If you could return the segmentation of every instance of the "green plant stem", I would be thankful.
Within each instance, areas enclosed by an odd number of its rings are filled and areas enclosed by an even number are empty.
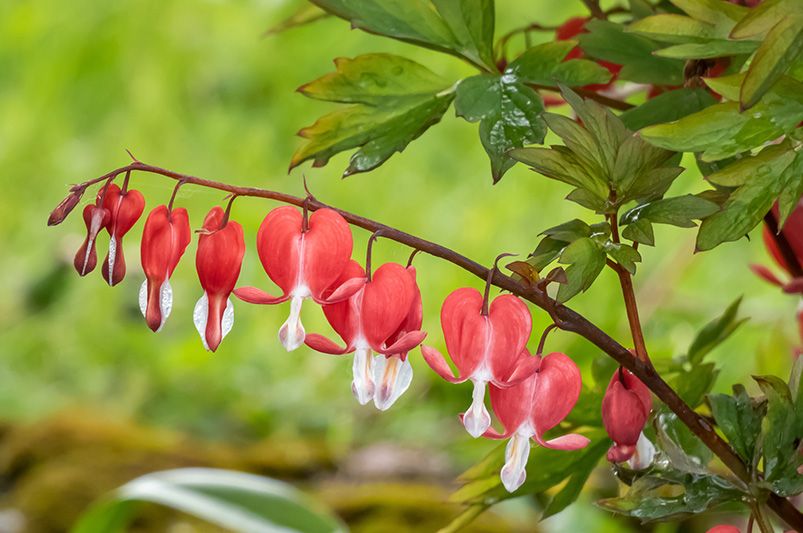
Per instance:
[[[73,186],[70,191],[80,191],[93,184],[112,179],[128,171],[137,171],[161,176],[178,181],[227,192],[242,197],[253,197],[269,199],[301,207],[306,203],[308,209],[312,211],[326,207],[333,209],[339,213],[351,224],[373,232],[383,229],[383,238],[395,241],[447,261],[484,280],[490,275],[491,283],[497,287],[512,293],[555,315],[559,328],[582,336],[637,376],[739,479],[746,483],[751,483],[749,471],[738,455],[716,432],[710,423],[686,404],[651,366],[635,356],[627,349],[584,317],[568,307],[557,303],[537,286],[529,286],[503,274],[494,268],[489,269],[449,248],[358,215],[329,206],[317,200],[299,197],[275,191],[249,187],[241,187],[196,177],[135,161],[128,165],[114,170],[98,178]],[[803,532],[803,514],[785,498],[771,494],[766,504],[792,528]]]

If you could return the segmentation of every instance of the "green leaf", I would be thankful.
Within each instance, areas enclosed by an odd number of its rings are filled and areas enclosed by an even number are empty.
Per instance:
[[[541,235],[544,235],[554,240],[570,243],[578,239],[591,236],[592,230],[588,224],[578,219],[574,219],[570,221],[548,229],[542,232]]]
[[[702,219],[718,211],[718,205],[694,195],[689,194],[677,197],[666,198],[639,205],[625,212],[620,219],[621,225],[629,225],[645,219],[652,223],[667,224],[682,227],[695,227],[693,220]]]
[[[542,520],[559,513],[574,502],[580,494],[585,484],[599,461],[606,452],[609,446],[608,441],[603,439],[590,446],[585,454],[573,463],[573,470],[571,475],[566,483],[551,499],[544,510],[541,519]]]
[[[675,381],[674,385],[679,396],[690,406],[694,408],[700,405],[713,386],[719,373],[714,363],[701,363],[681,371]]]
[[[568,282],[560,285],[557,296],[558,303],[564,303],[580,292],[588,289],[606,264],[606,255],[603,249],[591,238],[582,238],[573,242],[565,248],[560,257],[559,262],[565,265],[569,265],[566,271]]]
[[[549,178],[564,182],[579,188],[591,191],[602,201],[607,197],[607,191],[604,185],[586,173],[584,168],[574,155],[568,150],[553,149],[541,148],[530,148],[514,149],[509,152],[510,157],[527,165],[537,172]]]
[[[421,98],[429,98],[447,88],[449,83],[422,65],[406,58],[390,54],[377,53],[358,56],[354,58],[337,58],[333,61],[337,70],[300,87],[298,91],[308,97],[321,100],[344,103],[357,103],[372,106],[386,106],[396,102],[402,105],[409,101],[416,101]]]
[[[479,129],[481,142],[491,162],[493,181],[497,182],[515,162],[507,153],[511,150],[529,144],[542,142],[546,133],[546,127],[540,115],[543,111],[543,104],[537,92],[513,76],[479,75],[461,81],[457,88],[455,107],[458,115],[471,122],[480,121]]]
[[[566,242],[546,237],[540,241],[538,245],[528,260],[535,270],[540,272],[549,264],[559,257],[562,252],[567,245]]]
[[[656,51],[655,55],[662,57],[680,59],[710,59],[745,54],[751,54],[760,46],[754,41],[736,41],[714,40],[703,43],[688,43],[675,45]]]
[[[336,517],[324,511],[288,484],[264,477],[232,471],[204,468],[186,468],[147,474],[126,484],[92,506],[71,529],[71,533],[122,532],[133,518],[137,504],[144,502],[156,503],[195,516],[220,527],[235,531],[273,533],[278,531],[321,532],[345,531],[345,527]]]
[[[554,86],[561,84],[569,86],[581,86],[591,84],[603,84],[609,82],[612,74],[606,69],[595,62],[583,59],[575,59],[564,61],[565,57],[576,45],[576,41],[557,41],[540,44],[528,49],[507,67],[506,73],[511,74],[528,83],[541,85]]]
[[[310,0],[329,13],[351,22],[352,26],[360,29],[458,56],[485,70],[494,71],[492,48],[494,21],[494,4],[491,0]]]
[[[615,261],[632,274],[636,274],[636,263],[641,261],[641,256],[638,251],[631,246],[626,244],[607,242],[604,247],[607,254]]]
[[[765,39],[758,49],[749,67],[741,88],[740,102],[743,109],[748,109],[754,106],[761,98],[780,78],[800,55],[803,50],[803,15],[796,15],[792,14],[783,18],[770,30]]]
[[[649,39],[630,33],[625,33],[623,25],[596,19],[588,22],[585,27],[588,32],[577,36],[581,47],[588,57],[609,61],[623,66],[618,76],[619,79],[643,83],[651,83],[659,85],[678,85],[683,83],[683,62],[678,60],[658,57],[652,54],[662,46]]]
[[[336,60],[336,71],[301,87],[303,93],[314,98],[353,104],[323,116],[312,125],[299,131],[299,135],[307,139],[306,143],[293,154],[290,169],[311,158],[315,166],[324,166],[334,154],[359,147],[343,176],[374,169],[398,151],[402,151],[408,144],[441,119],[454,97],[453,92],[443,89],[449,85],[424,67],[404,58],[387,54],[371,54],[351,59]]]
[[[727,33],[723,33],[714,25],[685,16],[676,14],[658,14],[634,22],[628,26],[626,31],[632,33],[660,41],[677,43],[700,42],[727,37]]]
[[[738,311],[743,298],[739,297],[727,307],[725,311],[719,316],[707,324],[697,333],[688,350],[687,355],[688,361],[694,365],[700,363],[707,354],[717,346],[726,340],[747,318],[737,319]]]
[[[782,19],[792,13],[800,13],[803,9],[803,4],[797,0],[765,0],[755,7],[749,10],[745,16],[735,25],[730,34],[731,39],[746,39],[751,38],[755,40],[762,40],[765,35]]]
[[[654,232],[652,225],[648,219],[640,219],[635,222],[626,226],[622,232],[623,237],[634,242],[637,242],[651,246],[654,246]]]
[[[743,183],[729,197],[721,210],[703,221],[698,234],[697,250],[709,250],[722,243],[739,239],[755,227],[769,210],[778,195],[788,187],[799,188],[800,173],[803,168],[803,157],[785,144],[768,147],[759,154],[744,162],[740,161],[709,177],[715,183]],[[734,165],[738,165],[738,171],[727,170]],[[743,176],[743,171],[750,177]]]
[[[288,17],[277,24],[268,29],[265,35],[275,35],[290,29],[306,25],[329,16],[328,14],[316,6],[311,4],[305,4],[299,8]]]
[[[795,129],[797,125],[803,118],[803,105],[792,87],[803,88],[803,84],[791,81],[790,85],[777,94],[770,93],[750,112],[740,113],[736,102],[727,102],[716,104],[672,122],[650,126],[639,132],[643,137],[656,146],[676,151],[703,152],[703,161],[713,161],[733,156],[749,150]]]
[[[754,401],[747,393],[743,385],[733,385],[733,396],[722,394],[710,394],[707,399],[714,419],[729,443],[747,464],[752,464],[756,450],[757,441],[761,431],[761,424],[766,411],[766,403]]]
[[[664,92],[640,105],[621,114],[620,118],[629,130],[639,130],[647,126],[660,123],[674,121],[701,110],[716,103],[716,99],[706,90],[700,88],[694,89],[683,88],[675,90]]]
[[[654,147],[636,135],[631,135],[622,142],[617,151],[613,170],[610,176],[610,180],[616,193],[616,205],[619,206],[634,199],[650,198],[664,194],[671,183],[684,169],[676,165],[670,166],[670,159],[674,156],[672,152]]]
[[[753,376],[767,398],[767,412],[763,422],[763,437],[762,444],[765,481],[777,491],[785,493],[789,490],[803,489],[803,483],[788,483],[785,478],[798,477],[796,470],[801,461],[797,448],[800,437],[803,433],[803,426],[801,418],[797,416],[789,387],[780,379],[774,376]],[[777,486],[773,482],[780,482]]]
[[[731,27],[749,13],[749,9],[743,6],[719,0],[671,0],[672,4],[678,7],[693,18],[719,27]]]

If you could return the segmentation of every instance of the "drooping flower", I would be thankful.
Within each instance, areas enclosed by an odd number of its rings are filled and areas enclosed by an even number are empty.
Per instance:
[[[214,352],[233,326],[234,318],[233,305],[229,297],[238,279],[245,250],[242,227],[238,223],[228,220],[228,215],[217,205],[205,217],[196,254],[196,267],[201,285],[205,292],[195,305],[193,317],[194,322],[206,349]]]
[[[159,205],[151,211],[145,223],[141,245],[141,264],[146,277],[139,292],[139,302],[140,308],[151,330],[158,331],[164,324],[172,309],[173,292],[169,280],[191,239],[191,232],[187,210],[183,208],[170,209],[165,205]]]
[[[374,398],[374,403],[377,408],[383,411],[388,409],[407,389],[412,381],[413,373],[412,366],[407,359],[409,348],[397,353],[377,354],[374,359],[374,380],[376,387]],[[406,317],[398,328],[385,343],[389,345],[393,345],[408,333],[421,330],[423,321],[423,311],[421,293],[417,284],[415,267],[411,265],[406,268],[414,284],[414,296]]]
[[[401,333],[404,324],[410,316],[417,289],[414,279],[404,266],[394,263],[387,263],[379,267],[369,280],[361,266],[351,259],[332,287],[340,287],[349,280],[362,279],[366,282],[347,300],[322,305],[324,314],[332,327],[345,343],[343,348],[323,335],[313,334],[306,335],[305,344],[322,353],[338,355],[354,352],[352,390],[359,403],[364,405],[374,398],[376,387],[374,375],[372,351],[387,356],[404,354],[422,342],[427,333],[420,330],[412,330]],[[387,398],[379,403],[387,406]]]
[[[780,268],[787,272],[790,281],[783,281],[765,265],[751,265],[751,269],[758,275],[767,281],[782,288],[785,292],[795,294],[803,294],[803,278],[796,277],[796,273],[803,267],[803,203],[801,201],[788,217],[781,232],[789,245],[798,264],[790,265],[788,260],[781,251],[776,235],[765,225],[763,231],[763,240],[768,251]],[[771,215],[777,223],[779,219],[779,210],[777,204],[771,210]]]
[[[512,493],[523,484],[526,478],[526,466],[530,450],[530,438],[543,447],[561,450],[574,450],[586,447],[590,440],[581,435],[572,433],[544,441],[544,434],[559,424],[571,412],[579,397],[582,385],[580,372],[575,363],[564,353],[552,353],[543,357],[532,357],[538,364],[537,370],[523,381],[513,387],[501,388],[491,384],[490,397],[493,411],[506,430],[501,434],[492,428],[486,430],[482,436],[494,439],[510,439],[506,447],[505,462],[500,474],[504,487]]]
[[[359,289],[362,283],[359,278],[351,280],[338,290],[331,291],[327,300],[322,296],[340,276],[350,259],[353,245],[351,232],[348,224],[339,213],[326,207],[313,213],[305,227],[304,215],[292,206],[284,206],[272,210],[264,219],[258,231],[257,240],[258,255],[269,278],[283,290],[281,296],[273,296],[255,287],[243,287],[235,290],[235,295],[246,302],[261,304],[276,304],[291,299],[290,315],[279,331],[279,340],[289,352],[304,344],[305,331],[299,317],[303,300],[309,298],[321,304],[344,300]]]
[[[123,280],[126,272],[126,265],[123,252],[122,241],[123,236],[130,230],[140,217],[144,209],[145,201],[143,196],[139,191],[127,189],[122,191],[117,185],[112,183],[108,186],[103,198],[103,207],[109,211],[110,215],[106,228],[110,236],[109,247],[102,269],[102,275],[109,285],[113,286]]]
[[[706,533],[740,533],[740,529],[735,526],[729,525],[717,525],[709,529]]]
[[[602,402],[602,417],[604,425],[608,434],[614,442],[607,455],[608,460],[612,462],[623,462],[628,460],[634,455],[639,439],[652,407],[652,400],[650,391],[637,377],[628,370],[620,367],[612,376]]]
[[[91,204],[85,206],[83,212],[83,217],[87,232],[86,237],[82,245],[77,252],[74,259],[74,266],[79,275],[84,276],[93,271],[96,266],[97,261],[96,240],[99,233],[106,225],[110,217],[109,211],[100,205],[99,199],[95,205]]]
[[[486,299],[475,288],[461,288],[454,291],[445,299],[441,312],[441,323],[448,352],[459,371],[456,377],[438,350],[429,346],[422,346],[422,355],[431,368],[449,382],[458,383],[471,380],[474,386],[471,406],[463,417],[463,423],[468,432],[476,438],[483,434],[490,426],[491,420],[484,402],[486,384],[491,383],[500,388],[509,387],[531,375],[538,366],[538,358],[530,357],[525,347],[531,333],[532,319],[527,306],[514,295],[508,294],[496,297],[488,308]]]

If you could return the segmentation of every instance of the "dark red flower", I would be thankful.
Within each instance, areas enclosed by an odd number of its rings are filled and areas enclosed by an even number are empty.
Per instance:
[[[443,378],[453,383],[460,383],[470,379],[474,385],[472,405],[462,418],[464,426],[472,436],[479,437],[490,427],[491,419],[484,402],[486,384],[491,383],[502,388],[511,386],[531,375],[539,364],[538,359],[529,356],[525,348],[532,329],[532,318],[526,305],[515,296],[508,294],[497,297],[487,309],[484,304],[484,297],[475,288],[461,288],[454,291],[445,299],[441,312],[441,323],[448,352],[457,367],[458,375],[454,374],[442,355],[434,347],[422,346],[422,353],[429,366]]]
[[[242,227],[237,223],[229,220],[221,207],[216,206],[206,216],[198,243],[196,258],[196,268],[204,293],[195,306],[193,319],[205,347],[214,352],[233,326],[234,318],[233,305],[229,297],[238,279],[245,250]]]
[[[323,294],[339,277],[350,260],[353,244],[350,227],[340,214],[329,208],[317,210],[309,219],[308,228],[304,228],[303,214],[291,206],[283,206],[272,210],[263,221],[257,234],[257,247],[259,256],[266,273],[283,291],[280,296],[273,296],[255,287],[243,287],[235,290],[235,295],[246,302],[261,304],[275,304],[291,299],[290,315],[279,331],[279,339],[289,352],[304,344],[305,332],[299,316],[304,298],[310,298],[319,303],[331,303],[346,299],[359,289],[362,283],[359,279],[350,280],[346,285],[331,293],[328,299],[324,299]]]
[[[379,267],[368,281],[362,267],[351,259],[340,277],[334,282],[333,287],[340,287],[349,280],[356,279],[366,280],[363,286],[346,300],[323,305],[324,314],[332,327],[345,342],[345,347],[341,347],[331,340],[319,334],[306,335],[305,344],[319,352],[338,355],[354,352],[352,389],[357,400],[362,404],[366,404],[374,398],[376,388],[372,352],[388,356],[404,354],[422,342],[427,333],[419,330],[413,330],[398,334],[409,317],[416,298],[417,287],[414,279],[405,267],[396,263],[387,263]],[[386,398],[379,405],[387,405]]]
[[[787,293],[803,294],[803,278],[795,276],[803,264],[803,203],[801,201],[788,217],[781,232],[796,258],[798,265],[790,265],[787,259],[781,251],[776,235],[765,225],[763,231],[763,240],[770,254],[778,265],[789,274],[789,281],[783,281],[766,266],[753,264],[751,268],[755,273],[767,281],[782,288]],[[777,204],[773,208],[771,214],[777,223],[779,219],[779,210]]]
[[[139,191],[133,190],[122,191],[117,185],[112,183],[107,188],[103,197],[103,207],[109,211],[110,215],[106,228],[110,236],[109,249],[104,262],[102,272],[104,278],[112,287],[124,279],[126,271],[126,265],[123,252],[122,241],[123,236],[130,230],[140,217],[144,209],[145,201],[143,196]]]
[[[74,261],[74,266],[79,275],[84,276],[94,270],[97,262],[96,239],[99,233],[108,222],[110,217],[109,211],[101,206],[99,200],[95,206],[91,204],[84,207],[83,214],[84,221],[87,231],[87,235],[82,245],[77,252]]]
[[[623,462],[631,458],[636,451],[636,446],[652,407],[652,399],[649,389],[634,375],[629,371],[621,367],[612,376],[602,402],[602,417],[604,425],[608,434],[614,442],[607,455],[608,460],[612,462]]]
[[[482,436],[495,439],[510,439],[506,448],[506,462],[500,473],[503,484],[509,492],[513,492],[524,483],[531,438],[544,447],[561,450],[573,450],[585,447],[590,440],[579,434],[568,434],[544,441],[543,434],[558,425],[573,409],[579,397],[582,386],[581,375],[575,363],[564,353],[552,353],[543,357],[532,357],[537,363],[537,370],[526,379],[515,386],[504,388],[490,385],[491,407],[506,431],[500,434],[491,427]]]
[[[191,239],[191,232],[187,210],[183,208],[169,210],[166,205],[159,205],[151,211],[145,223],[141,245],[141,262],[146,278],[141,287],[139,295],[140,308],[151,330],[158,331],[163,326],[172,309],[173,294],[169,279],[183,254]]]

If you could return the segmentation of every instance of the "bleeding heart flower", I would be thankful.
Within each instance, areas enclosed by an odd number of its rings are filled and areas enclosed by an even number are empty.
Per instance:
[[[191,233],[188,214],[185,208],[170,209],[165,205],[159,205],[151,211],[145,223],[141,245],[141,264],[146,277],[139,292],[139,306],[151,330],[158,331],[162,328],[172,309],[173,294],[169,279],[183,254],[191,239]]]
[[[526,466],[530,450],[530,438],[543,447],[561,450],[574,450],[586,447],[590,440],[580,434],[568,434],[545,441],[542,435],[556,426],[571,412],[579,397],[582,385],[580,372],[575,363],[564,353],[552,353],[543,357],[530,357],[537,362],[537,370],[526,379],[515,386],[504,388],[490,385],[490,396],[492,409],[506,430],[501,434],[489,427],[482,436],[494,439],[510,439],[505,452],[506,461],[500,474],[504,487],[512,493],[523,484],[526,478]]]
[[[751,265],[751,269],[758,275],[769,282],[783,288],[784,292],[798,294],[803,294],[803,278],[795,277],[795,269],[782,254],[775,235],[765,224],[763,232],[763,239],[766,247],[777,264],[790,275],[790,281],[783,281],[764,265]],[[803,266],[803,201],[791,212],[782,229],[782,233],[795,255],[799,266]],[[777,223],[779,219],[779,211],[777,203],[772,209],[771,214]]]
[[[469,433],[476,438],[483,434],[490,426],[491,420],[484,403],[485,389],[487,382],[502,388],[511,386],[530,376],[538,366],[538,359],[529,356],[525,346],[531,334],[532,320],[528,307],[515,296],[509,294],[496,297],[488,309],[487,299],[474,288],[461,288],[452,292],[445,300],[441,312],[441,323],[448,352],[457,367],[459,375],[455,376],[442,355],[434,347],[422,346],[422,355],[431,368],[449,382],[458,383],[471,380],[474,385],[472,404],[463,417],[463,423]]]
[[[291,205],[273,209],[263,220],[257,235],[257,248],[260,259],[267,274],[283,291],[282,295],[275,297],[255,287],[243,287],[235,290],[235,295],[246,302],[261,304],[275,304],[291,299],[290,315],[279,331],[279,338],[286,350],[291,351],[302,345],[305,337],[305,331],[300,319],[300,313],[303,300],[308,297],[321,304],[345,300],[360,288],[363,282],[359,278],[352,279],[324,298],[323,294],[339,277],[350,260],[353,244],[351,232],[348,224],[338,212],[327,208],[321,209],[312,214],[307,225],[303,215]]]
[[[363,286],[347,300],[323,305],[324,314],[332,327],[344,341],[347,346],[341,347],[331,340],[319,334],[306,335],[305,344],[319,352],[338,355],[354,352],[352,390],[358,401],[363,405],[374,399],[375,387],[372,351],[385,356],[404,354],[422,342],[427,333],[417,329],[399,333],[410,316],[417,289],[414,279],[405,267],[396,263],[387,263],[379,267],[369,280],[360,265],[352,259],[332,287],[340,287],[349,280],[365,279]],[[388,400],[379,402],[384,405]]]
[[[87,230],[87,235],[82,245],[77,252],[74,261],[74,266],[79,275],[84,276],[94,270],[97,262],[96,241],[97,236],[103,227],[105,227],[110,217],[109,211],[101,206],[99,199],[96,205],[88,205],[84,207],[83,213],[83,217]]]
[[[196,267],[204,294],[198,301],[194,309],[193,320],[206,349],[214,352],[233,326],[234,318],[233,305],[229,297],[238,279],[245,250],[242,227],[238,223],[228,220],[228,214],[216,205],[206,216],[198,243],[196,258]]]
[[[122,190],[117,185],[112,183],[108,187],[103,198],[103,207],[109,211],[110,215],[106,228],[110,236],[109,247],[102,269],[102,275],[109,285],[113,286],[123,280],[126,272],[126,267],[122,244],[122,238],[130,230],[140,217],[144,209],[145,201],[143,195],[137,190]]]
[[[612,376],[602,402],[602,415],[603,423],[609,435],[614,442],[607,455],[608,460],[612,462],[621,462],[629,460],[635,454],[637,444],[652,407],[652,399],[649,389],[634,375],[629,371],[621,367]]]
[[[413,375],[412,367],[407,357],[410,347],[401,352],[390,354],[380,354],[374,357],[374,380],[376,387],[374,398],[374,403],[377,408],[383,411],[388,409],[408,388],[411,382]],[[416,281],[416,269],[411,265],[406,268],[414,284],[414,297],[406,317],[396,331],[387,339],[386,344],[392,346],[411,332],[421,331],[423,319],[423,311],[421,293]]]
[[[716,525],[705,532],[708,533],[740,533],[739,528],[731,525]]]

